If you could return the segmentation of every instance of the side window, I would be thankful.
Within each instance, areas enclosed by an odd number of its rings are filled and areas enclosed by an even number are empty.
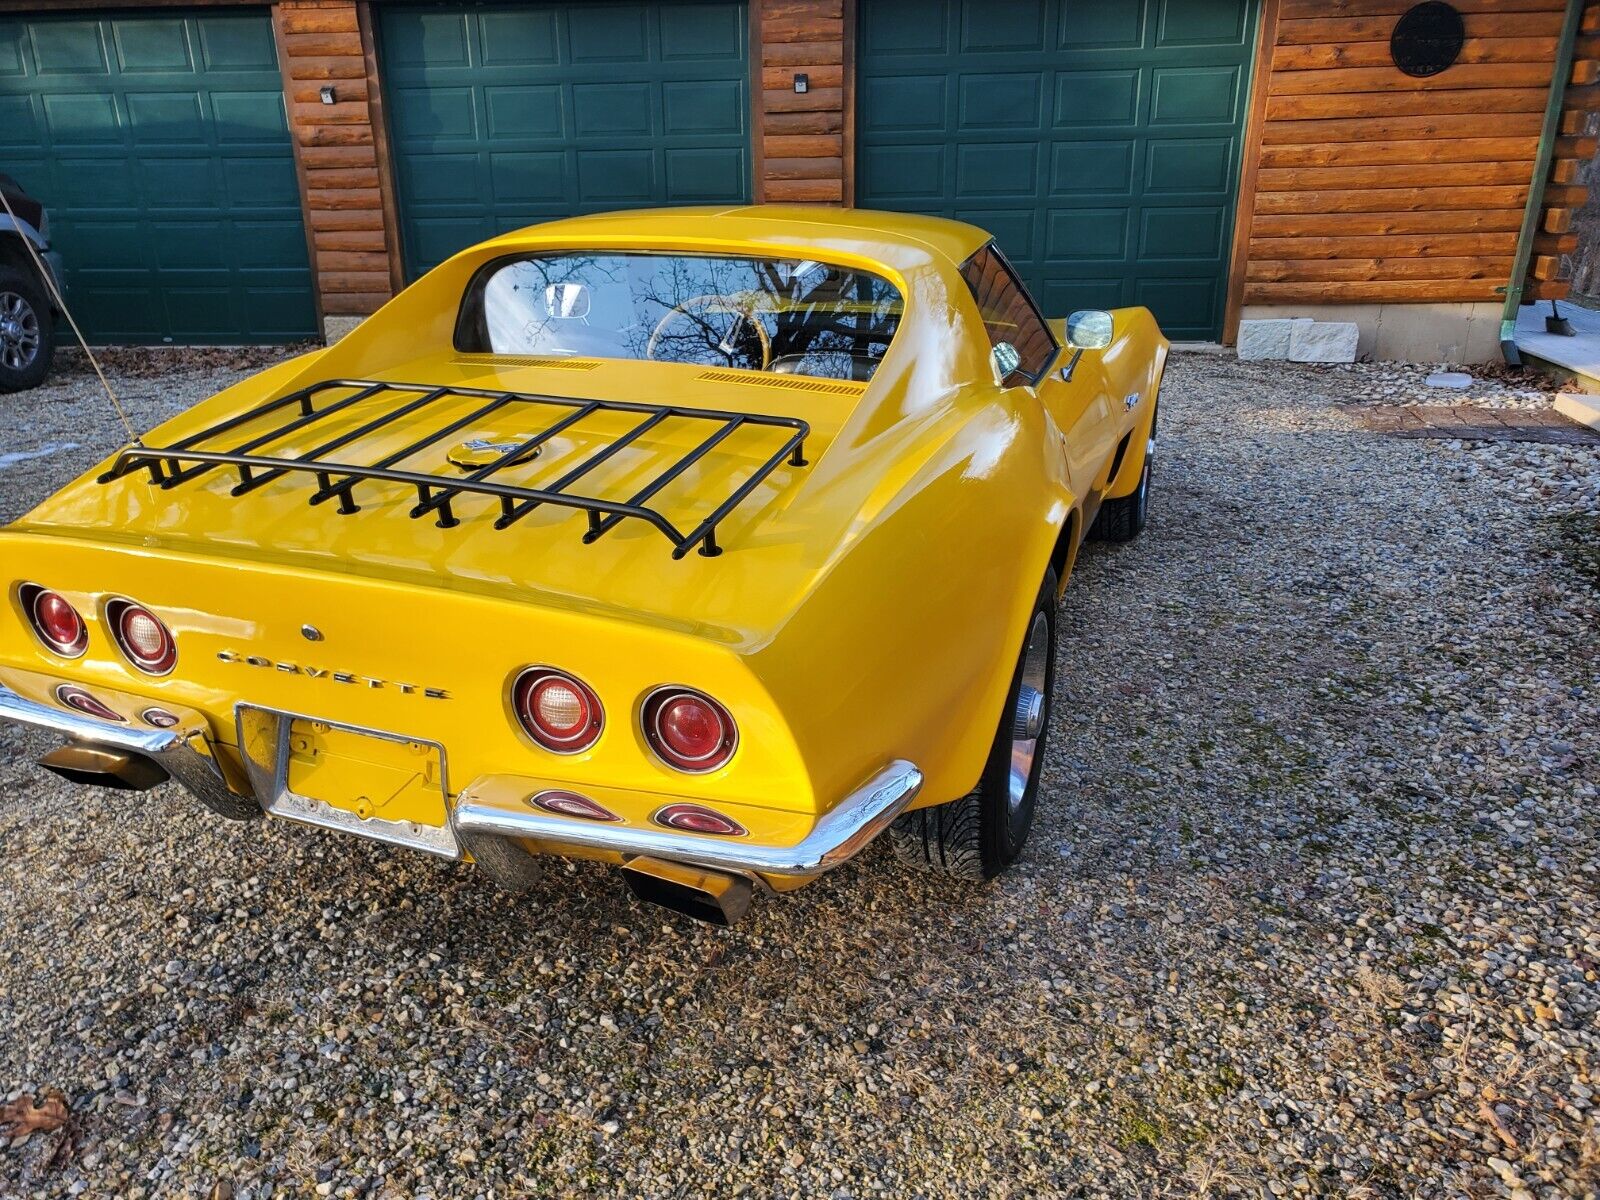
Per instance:
[[[991,243],[980,250],[962,265],[961,272],[976,301],[992,346],[1002,342],[1010,343],[1021,354],[1019,372],[1036,384],[1049,366],[1059,347],[1029,295],[1008,264]]]

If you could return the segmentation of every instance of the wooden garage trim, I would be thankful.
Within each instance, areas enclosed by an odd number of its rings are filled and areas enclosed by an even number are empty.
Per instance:
[[[854,68],[853,59],[855,0],[750,0],[753,122],[752,155],[755,176],[752,194],[758,202],[850,203],[854,196],[853,138]],[[809,91],[803,95],[793,92],[793,76],[799,72],[809,75]]]
[[[1251,225],[1261,159],[1263,130],[1272,71],[1271,49],[1276,45],[1280,0],[1266,0],[1258,27],[1250,98],[1242,144],[1240,178],[1236,200],[1222,338],[1225,345],[1236,341],[1242,306],[1251,244]]]
[[[398,227],[386,144],[381,143],[382,109],[368,6],[355,0],[279,0],[272,11],[312,265],[318,319],[370,315],[397,291]],[[335,88],[335,103],[322,104],[319,91],[328,86]]]

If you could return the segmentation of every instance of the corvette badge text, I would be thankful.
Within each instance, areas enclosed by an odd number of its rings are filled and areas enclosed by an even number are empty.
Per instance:
[[[447,690],[376,678],[353,673],[272,660],[258,655],[248,655],[229,650],[217,651],[217,658],[222,662],[243,664],[276,671],[373,689],[394,689],[404,694],[442,700],[451,698]]]

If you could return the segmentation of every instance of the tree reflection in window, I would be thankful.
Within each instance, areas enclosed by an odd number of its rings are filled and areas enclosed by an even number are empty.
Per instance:
[[[903,299],[891,283],[873,274],[811,260],[635,252],[576,252],[503,258],[479,273],[465,297],[457,342],[459,349],[500,355],[609,357],[859,380],[871,378],[899,327]]]

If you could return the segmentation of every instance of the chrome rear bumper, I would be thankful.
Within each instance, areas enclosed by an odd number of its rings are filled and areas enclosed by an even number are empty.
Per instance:
[[[905,809],[920,789],[923,775],[913,763],[896,759],[820,817],[800,842],[786,847],[751,844],[741,839],[560,817],[531,808],[486,803],[475,798],[472,786],[459,798],[453,817],[457,832],[525,839],[559,854],[564,847],[611,852],[627,858],[643,856],[695,864],[724,871],[767,876],[813,876],[831,870],[855,856]]]
[[[228,784],[213,753],[204,719],[191,711],[170,708],[179,718],[179,724],[169,729],[146,728],[129,723],[121,725],[30,700],[0,684],[0,719],[54,733],[74,744],[115,749],[143,756],[210,806],[237,806],[239,799]]]
[[[456,797],[448,818],[457,835],[520,839],[552,854],[589,851],[673,861],[750,876],[811,878],[848,862],[905,810],[921,788],[922,772],[907,760],[894,760],[820,816],[793,845],[761,845],[739,838],[695,834],[633,824],[611,824],[557,816],[524,805],[528,790],[512,777],[488,776],[475,781]],[[149,759],[215,811],[235,814],[282,789],[266,785],[278,772],[266,773],[246,755],[253,778],[231,788],[213,751],[206,718],[190,710],[165,706],[180,719],[173,729],[147,728],[130,721],[120,724],[31,700],[0,683],[0,719],[52,732],[73,745],[122,751]],[[362,836],[380,836],[353,815],[335,828]],[[138,699],[101,694],[137,712]]]

